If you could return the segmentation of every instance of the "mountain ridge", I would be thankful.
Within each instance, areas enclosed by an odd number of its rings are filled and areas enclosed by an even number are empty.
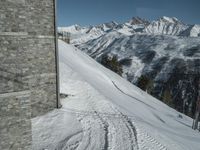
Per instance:
[[[81,26],[76,24],[68,27],[59,27],[58,30],[59,33],[66,32],[72,33],[72,37],[77,34],[80,35],[74,39],[76,40],[72,40],[72,44],[78,44],[83,43],[87,41],[101,36],[106,33],[110,31],[116,31],[130,36],[134,34],[138,34],[163,35],[179,36],[190,37],[199,37],[200,35],[200,25],[196,24],[192,25],[186,24],[181,21],[175,17],[169,17],[163,16],[158,19],[153,21],[149,21],[145,19],[138,17],[134,17],[128,21],[124,23],[118,23],[114,21],[108,22],[109,23],[104,23],[97,25],[85,27],[81,27]],[[97,31],[94,33],[88,32],[92,29]]]

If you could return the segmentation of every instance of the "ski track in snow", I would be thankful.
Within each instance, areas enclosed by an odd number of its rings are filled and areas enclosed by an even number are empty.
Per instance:
[[[82,132],[80,131],[76,133],[70,136],[69,136],[60,142],[59,142],[57,147],[54,149],[58,150],[62,150],[67,149],[65,150],[69,149],[72,150],[77,148],[79,144],[79,141],[75,140],[75,142],[74,143],[70,143],[70,140],[74,138],[74,139],[79,139],[79,137]]]
[[[99,150],[138,150],[137,138],[136,134],[137,136],[136,130],[133,124],[128,117],[119,112],[114,106],[108,104],[111,112],[113,112],[113,114],[100,113],[95,109],[91,107],[94,111],[83,111],[83,112],[75,110],[69,109],[64,109],[68,112],[76,114],[76,115],[82,126],[83,130],[83,137],[84,137],[80,142],[79,140],[79,145],[75,148],[78,150],[94,150],[92,149]],[[65,147],[69,147],[67,142],[69,141],[67,139],[66,142]]]
[[[144,129],[143,127],[139,127],[136,123],[134,125],[136,128],[136,134],[137,132],[136,138],[138,138],[138,143],[137,143],[139,147],[140,150],[168,150],[166,146],[165,146],[159,142],[154,138],[147,133]],[[115,82],[111,80],[115,88],[117,89],[124,94],[142,103],[155,110],[156,110],[155,108],[147,104],[141,100],[131,95],[126,93],[118,87],[116,83]],[[165,121],[158,116],[159,115],[154,114],[155,117],[162,122],[165,123]],[[172,143],[174,146],[174,150],[176,149],[176,145],[173,143]],[[133,116],[131,119],[134,120]],[[127,117],[128,120],[128,117],[124,115],[124,116]],[[135,122],[137,121],[133,121]]]
[[[160,150],[167,150],[167,148],[163,145],[160,143],[155,139],[149,135],[148,134],[146,131],[142,130],[137,127],[137,131],[134,132],[136,133],[135,136],[136,138],[139,137],[137,143],[139,147],[139,149],[144,150],[152,150],[150,149],[155,150],[153,149]],[[127,94],[117,86],[117,84],[113,81],[112,80],[113,85],[121,92],[126,95],[140,102],[141,102],[146,105],[153,109],[155,109],[155,108],[145,103],[137,98],[132,96],[132,95]],[[128,117],[124,115],[125,119],[126,117],[129,123],[133,125],[132,121],[131,120],[130,121]],[[136,128],[136,123],[135,126]]]
[[[62,150],[68,149],[87,150],[94,150],[92,149],[99,150],[167,150],[167,148],[150,135],[141,127],[136,122],[132,115],[130,118],[119,111],[114,105],[107,101],[103,100],[105,104],[106,103],[110,113],[105,113],[104,110],[101,110],[102,106],[95,106],[93,101],[88,102],[89,106],[89,111],[83,111],[71,108],[63,108],[63,110],[69,113],[76,114],[77,118],[81,124],[83,131],[83,138],[79,141],[72,144],[67,141],[74,136],[71,136],[65,139],[60,145],[62,145]],[[90,95],[90,91],[86,91],[90,100],[92,99],[92,95]],[[113,81],[113,86],[119,90],[114,82]],[[125,94],[121,89],[120,91]]]
[[[80,141],[76,141],[72,144],[73,143],[68,143],[72,137],[76,136],[80,133],[75,133],[75,134],[66,138],[66,139],[59,143],[59,147],[58,150],[71,150],[75,149],[80,150],[91,150],[95,149],[96,150],[168,150],[168,148],[164,145],[159,142],[144,130],[144,128],[137,125],[137,121],[123,114],[117,110],[113,105],[109,108],[113,110],[113,114],[100,113],[95,110],[93,111],[81,111],[70,109],[64,109],[70,113],[76,114],[77,118],[81,124],[83,129],[83,137]]]

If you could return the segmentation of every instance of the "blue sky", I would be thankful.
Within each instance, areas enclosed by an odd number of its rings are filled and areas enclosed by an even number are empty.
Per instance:
[[[200,24],[200,0],[57,0],[58,6],[57,11],[58,9],[58,26],[67,26],[75,24],[79,24],[85,26],[94,25],[111,21],[115,21],[121,23],[126,21],[135,16],[139,16],[148,20],[154,20],[162,16],[176,17],[182,21],[191,24],[197,23]]]

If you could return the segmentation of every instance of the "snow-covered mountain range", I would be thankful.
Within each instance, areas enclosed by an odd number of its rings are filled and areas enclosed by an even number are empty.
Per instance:
[[[192,25],[186,24],[174,17],[172,18],[164,16],[155,21],[150,22],[144,19],[138,17],[134,17],[130,20],[122,24],[113,21],[108,23],[104,23],[99,25],[86,27],[82,27],[76,24],[68,27],[60,27],[58,28],[58,32],[68,32],[72,34],[72,43],[74,44],[78,44],[83,43],[89,40],[94,39],[112,30],[113,32],[113,30],[117,32],[122,33],[126,35],[140,34],[167,35],[181,36],[192,37],[196,37],[200,36],[200,25]]]
[[[198,93],[198,82],[200,74],[200,25],[192,25],[186,24],[174,17],[172,18],[164,16],[157,20],[151,22],[137,17],[133,18],[125,23],[121,24],[114,22],[107,23],[95,26],[83,27],[76,25],[58,29],[59,33],[67,32],[71,33],[71,43],[101,63],[106,56],[112,57],[116,57],[122,70],[122,76],[134,84],[138,85],[143,75],[148,79],[147,91],[151,94],[179,111],[184,113],[190,116],[194,115]]]

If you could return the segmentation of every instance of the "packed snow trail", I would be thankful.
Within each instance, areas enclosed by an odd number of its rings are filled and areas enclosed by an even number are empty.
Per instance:
[[[60,66],[64,72],[61,73],[61,87],[62,93],[75,95],[62,100],[62,105],[64,110],[69,113],[75,114],[77,118],[81,124],[83,132],[83,139],[79,143],[77,149],[84,150],[82,149],[89,150],[138,150],[136,131],[135,127],[129,121],[125,115],[120,112],[108,101],[106,97],[103,96],[90,85],[78,76],[75,72],[73,73],[72,69],[68,67],[61,63]],[[67,142],[65,146],[67,148]],[[70,77],[66,75],[70,75]]]
[[[191,118],[181,114],[137,88],[116,74],[105,68],[83,53],[74,47],[59,40],[60,74],[60,83],[61,93],[69,95],[61,100],[62,108],[54,111],[43,116],[32,119],[33,137],[33,150],[40,150],[45,149],[50,150],[132,150],[199,150],[200,144],[200,134],[190,129]],[[177,117],[181,115],[183,117]]]

